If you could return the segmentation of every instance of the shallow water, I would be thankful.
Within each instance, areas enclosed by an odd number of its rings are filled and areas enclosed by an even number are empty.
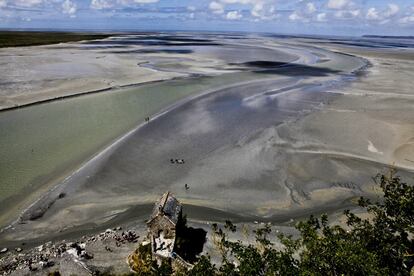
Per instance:
[[[43,234],[46,230],[50,232],[73,225],[100,223],[111,217],[108,213],[121,211],[132,206],[151,202],[161,193],[168,189],[177,193],[184,201],[201,206],[255,215],[264,214],[254,206],[243,203],[254,197],[264,205],[286,196],[286,188],[269,181],[270,177],[277,179],[272,162],[272,156],[261,154],[263,131],[308,112],[332,95],[322,92],[324,80],[328,86],[333,79],[342,80],[342,74],[348,74],[363,63],[360,59],[320,50],[318,56],[313,53],[315,49],[290,48],[291,54],[302,53],[302,62],[308,64],[300,69],[259,71],[227,74],[220,76],[175,80],[77,97],[0,113],[0,129],[5,131],[0,134],[0,173],[3,178],[0,188],[0,208],[3,224],[15,216],[20,211],[10,207],[10,202],[18,202],[17,207],[26,206],[35,199],[40,187],[51,187],[115,139],[143,122],[145,117],[150,116],[188,96],[211,91],[215,92],[187,102],[141,128],[92,169],[85,168],[79,175],[69,178],[62,189],[67,196],[56,201],[39,221],[30,221],[28,225],[15,226],[31,233],[33,227]],[[170,162],[171,158],[184,158],[187,164],[181,167]],[[248,153],[236,149],[249,149],[249,141],[261,142]],[[331,59],[324,64],[312,64],[322,57]],[[186,193],[183,189],[184,182],[190,185],[191,193]],[[300,82],[315,77],[314,83],[304,85]],[[67,210],[65,221],[60,220],[63,210]],[[229,60],[234,61],[236,54]],[[223,89],[218,88],[233,85]],[[234,85],[241,82],[246,84]]]
[[[202,77],[195,79],[176,80],[130,88],[66,99],[0,113],[0,174],[2,178],[0,185],[0,210],[10,209],[9,202],[16,203],[38,188],[42,184],[55,181],[60,176],[71,171],[114,139],[144,121],[145,117],[150,116],[180,99],[210,89],[237,82],[241,79],[246,80],[261,78],[269,78],[270,76],[259,76],[248,72],[212,77]]]

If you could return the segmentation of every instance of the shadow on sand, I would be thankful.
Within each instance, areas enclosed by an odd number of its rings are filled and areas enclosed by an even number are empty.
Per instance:
[[[334,74],[341,73],[341,71],[327,68],[319,67],[315,67],[307,65],[302,64],[288,63],[283,62],[263,61],[259,60],[257,61],[251,61],[243,63],[231,64],[232,65],[237,65],[245,67],[249,69],[253,69],[253,72],[263,74],[273,74],[289,76],[317,77],[329,76],[329,74]]]
[[[174,251],[186,261],[192,263],[196,262],[198,256],[203,250],[204,243],[206,242],[206,236],[207,232],[200,228],[187,227],[187,220],[186,216],[181,213],[178,222],[176,226],[176,239]]]
[[[210,41],[204,42],[205,41],[197,42],[191,42],[193,41],[188,42],[172,41],[161,40],[158,38],[152,38],[151,40],[137,39],[115,40],[114,40],[91,41],[85,44],[90,45],[111,45],[115,45],[142,46],[218,46],[222,45],[222,44]]]
[[[104,53],[117,54],[155,54],[159,53],[174,54],[190,54],[194,52],[193,50],[187,49],[138,49],[136,50],[116,51],[112,51],[106,52]]]

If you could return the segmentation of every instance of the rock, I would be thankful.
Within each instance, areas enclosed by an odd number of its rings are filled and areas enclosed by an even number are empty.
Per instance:
[[[47,263],[48,262],[40,261],[38,264],[39,267],[44,268],[46,267]]]
[[[93,255],[92,254],[85,251],[82,251],[80,255],[80,258],[87,259],[85,260],[93,259]]]
[[[8,250],[8,248],[4,248],[0,250],[0,253],[6,253]]]
[[[22,250],[22,248],[16,248],[15,251],[17,252],[21,252]]]
[[[39,268],[38,264],[29,264],[28,267],[30,271],[37,271]]]
[[[117,227],[116,230],[118,231],[122,230],[122,227]]]
[[[132,243],[136,243],[139,237],[139,235],[138,237],[134,231],[128,231],[126,232],[122,232],[122,238],[126,241]]]
[[[69,255],[72,255],[74,257],[78,257],[78,253],[76,249],[74,248],[72,248],[68,250],[65,252]]]
[[[43,268],[47,268],[52,267],[56,264],[52,261],[48,261],[44,263]]]

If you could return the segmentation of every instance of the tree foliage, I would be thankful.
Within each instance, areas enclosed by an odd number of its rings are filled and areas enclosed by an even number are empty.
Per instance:
[[[150,243],[145,245],[140,245],[134,253],[129,256],[128,261],[130,268],[135,272],[134,275],[151,276],[166,276],[174,274],[172,268],[170,261],[164,260],[159,266],[157,262],[152,258],[151,247]]]
[[[229,239],[229,234],[237,231],[237,227],[227,220],[222,228],[216,224],[212,224],[213,242],[221,256],[221,263],[213,264],[209,256],[201,256],[190,271],[173,272],[170,262],[165,262],[160,266],[151,258],[151,251],[149,246],[141,246],[129,259],[131,267],[140,275],[183,275],[200,276],[303,275],[409,275],[414,265],[414,187],[402,182],[400,178],[391,172],[390,176],[378,175],[374,179],[383,192],[383,196],[380,201],[374,203],[367,199],[360,198],[358,205],[366,210],[364,218],[355,214],[348,210],[344,212],[346,219],[346,226],[334,225],[328,221],[327,214],[320,217],[311,216],[308,220],[299,222],[296,227],[299,233],[297,238],[278,233],[275,237],[269,224],[255,231],[255,243],[249,243],[241,240],[233,241]],[[192,243],[182,240],[179,244],[182,249]],[[282,246],[278,248],[271,242],[277,238]]]
[[[329,224],[328,218],[325,214],[318,218],[311,216],[308,220],[297,223],[296,227],[300,234],[299,238],[278,234],[277,236],[284,248],[276,250],[269,237],[272,233],[269,224],[255,231],[256,239],[256,244],[247,244],[241,241],[230,241],[227,233],[236,231],[236,227],[227,220],[222,230],[217,224],[213,224],[214,241],[221,255],[222,260],[220,265],[216,267],[211,262],[209,257],[202,256],[188,275],[336,275],[409,275],[414,263],[414,252],[413,233],[414,227],[414,188],[401,181],[399,177],[392,174],[390,176],[378,175],[375,179],[383,192],[383,200],[373,203],[369,199],[361,198],[358,205],[366,209],[368,216],[364,219],[349,211],[344,211],[347,227]]]

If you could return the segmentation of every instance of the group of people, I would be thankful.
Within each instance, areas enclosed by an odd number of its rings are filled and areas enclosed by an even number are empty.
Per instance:
[[[185,164],[185,160],[183,159],[170,159],[170,163],[173,164]]]

